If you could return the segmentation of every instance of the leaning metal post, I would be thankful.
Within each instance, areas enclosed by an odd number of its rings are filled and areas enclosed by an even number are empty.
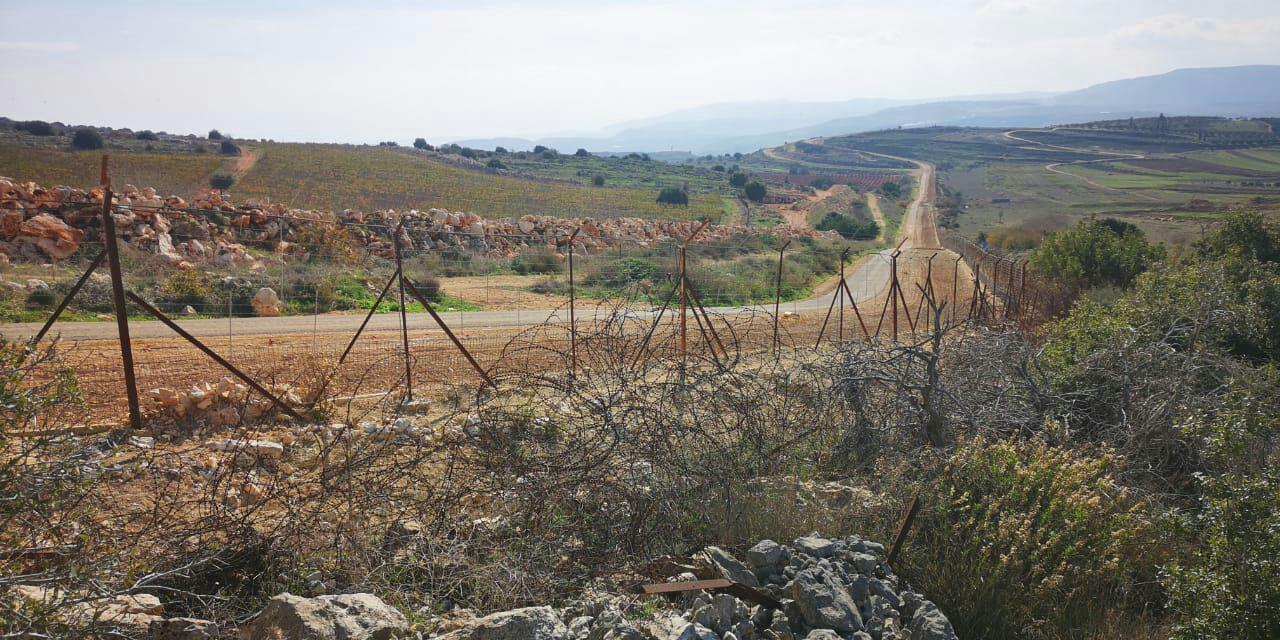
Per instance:
[[[102,158],[102,174],[104,183],[108,187],[104,190],[102,216],[104,241],[112,287],[114,313],[116,317],[131,425],[135,429],[141,429],[142,424],[140,407],[128,321],[126,301],[112,209],[113,195],[106,177],[108,155],[104,154]]]

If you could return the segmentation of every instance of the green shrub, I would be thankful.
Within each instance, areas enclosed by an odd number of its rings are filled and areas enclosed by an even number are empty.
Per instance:
[[[1166,567],[1162,580],[1168,590],[1171,608],[1179,617],[1174,636],[1177,640],[1266,640],[1280,637],[1280,473],[1274,465],[1260,460],[1258,443],[1273,439],[1280,423],[1243,412],[1231,412],[1216,419],[1194,422],[1189,434],[1203,444],[1210,459],[1227,472],[1200,476],[1202,493],[1200,509],[1185,518],[1185,527],[1195,532],[1202,543],[1194,552]],[[1238,468],[1241,461],[1253,462],[1256,468]]]
[[[1108,285],[1126,287],[1132,284],[1135,278],[1166,255],[1163,246],[1148,243],[1143,232],[1132,224],[1109,218],[1081,221],[1076,228],[1051,234],[1029,256],[1030,265],[1036,272],[1077,288],[1088,288]]]
[[[486,162],[486,166],[490,168],[497,169],[505,169],[506,165],[501,162],[498,158],[492,158]]]
[[[746,183],[743,188],[746,196],[749,200],[757,202],[763,201],[767,193],[767,189],[764,184],[758,181],[753,181]]]
[[[135,138],[141,140],[154,141],[158,140],[157,134],[152,131],[148,130],[143,130],[135,133]]]
[[[26,298],[26,306],[30,309],[44,309],[53,307],[58,301],[58,297],[52,288],[42,287],[30,291]]]
[[[240,155],[241,151],[239,147],[230,140],[223,140],[220,145],[220,153],[224,155]]]
[[[592,179],[592,184],[597,187],[601,187],[605,185],[606,180],[604,176],[596,174]]]
[[[687,205],[689,201],[687,192],[680,188],[676,187],[666,187],[661,190],[657,198],[658,203],[673,205]]]
[[[420,150],[427,150],[431,147],[424,138],[419,137],[415,139],[413,143],[413,147]]]
[[[584,148],[578,148],[574,155],[578,157],[590,157],[591,154]]]
[[[822,190],[830,189],[836,183],[829,177],[824,176],[813,179],[809,185],[815,189]]]
[[[102,136],[97,131],[86,128],[81,128],[76,130],[73,136],[71,145],[73,149],[80,150],[94,150],[104,148],[105,144]]]
[[[877,189],[881,194],[892,199],[902,198],[903,192],[902,185],[895,181],[891,181],[883,184]]]
[[[1129,493],[1115,478],[1120,459],[1104,452],[1095,456],[1038,442],[975,440],[961,444],[934,485],[922,492],[927,506],[922,509],[910,547],[905,550],[898,569],[945,611],[961,637],[1012,638],[1059,637],[1059,630],[1073,629],[1080,633],[1103,622],[1110,608],[1140,608],[1154,596],[1147,592],[1157,573],[1158,555],[1163,549],[1145,504]]]
[[[568,283],[562,280],[548,278],[537,280],[530,288],[532,292],[540,294],[563,295],[568,294]]]
[[[211,129],[206,137],[210,140],[223,140],[223,135],[216,129]]]
[[[180,270],[173,273],[162,285],[157,296],[157,301],[161,307],[170,310],[179,310],[188,305],[202,311],[208,310],[210,306],[217,306],[219,302],[219,297],[217,289],[211,278],[200,272],[193,270]]]
[[[876,222],[872,221],[863,222],[839,212],[833,211],[827,213],[815,227],[821,231],[834,230],[846,239],[861,240],[873,239],[879,235],[879,227]]]
[[[512,268],[520,275],[557,273],[562,270],[563,264],[560,258],[548,247],[536,247],[522,252],[515,257],[512,262]]]
[[[443,296],[443,292],[441,283],[439,279],[433,276],[429,276],[413,281],[418,290],[428,301],[435,302],[439,302]]]
[[[745,186],[748,180],[747,175],[743,173],[735,171],[736,172],[731,173],[728,180],[731,187],[737,188],[741,188]]]
[[[219,172],[212,175],[209,182],[211,188],[222,191],[230,188],[235,182],[234,176],[227,173]]]

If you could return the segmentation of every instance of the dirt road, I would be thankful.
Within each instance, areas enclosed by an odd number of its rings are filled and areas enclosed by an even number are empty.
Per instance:
[[[1026,148],[1046,149],[1054,151],[1081,153],[1091,153],[1109,156],[1104,158],[1051,163],[1047,164],[1043,167],[1049,172],[1074,178],[1096,188],[1123,193],[1148,200],[1156,201],[1159,199],[1140,193],[1133,193],[1127,190],[1104,185],[1084,176],[1065,170],[1060,167],[1068,166],[1110,162],[1125,159],[1147,159],[1145,155],[1132,153],[1100,151],[1089,149],[1082,149],[1050,144],[1021,137],[1013,134],[1038,131],[1034,129],[1015,129],[1003,132],[1005,138],[1035,146]],[[1047,129],[1052,132],[1059,128]]]

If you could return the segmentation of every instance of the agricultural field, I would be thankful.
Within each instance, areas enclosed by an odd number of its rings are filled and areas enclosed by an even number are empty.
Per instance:
[[[526,214],[568,217],[634,217],[687,219],[709,217],[717,221],[735,208],[720,195],[691,192],[689,206],[658,205],[654,189],[585,186],[557,181],[521,179],[409,154],[391,148],[345,145],[268,143],[254,146],[260,156],[257,163],[231,191],[237,197],[268,197],[296,207],[324,209],[424,209],[434,207],[473,212],[485,217],[521,216]]]
[[[215,154],[167,153],[136,151],[111,151],[110,172],[114,183],[153,187],[161,194],[187,196],[206,183],[207,177],[220,167],[222,160]],[[101,151],[71,151],[47,147],[22,146],[6,141],[0,143],[0,175],[23,181],[33,181],[41,185],[63,185],[81,188],[93,187],[99,183]]]
[[[520,152],[481,152],[478,156],[484,164],[493,161],[502,165],[502,170],[514,176],[563,181],[592,187],[597,177],[604,179],[604,186],[630,188],[657,191],[665,187],[679,187],[691,193],[736,197],[739,192],[728,184],[730,161],[703,166],[685,163],[672,163],[647,158],[640,154],[606,156],[589,154],[580,155],[551,151],[544,153]],[[414,150],[404,149],[403,153],[414,154]]]
[[[792,155],[819,147],[842,149],[849,153],[868,151],[929,161],[937,164],[939,183],[960,199],[953,222],[963,234],[976,238],[979,233],[1026,234],[1065,228],[1093,214],[1120,217],[1141,226],[1151,237],[1169,243],[1184,243],[1199,237],[1203,226],[1234,207],[1246,206],[1266,211],[1280,211],[1280,146],[1242,147],[1238,141],[1244,136],[1261,137],[1266,131],[1258,121],[1226,121],[1218,119],[1172,119],[1166,130],[1135,128],[1111,129],[1090,125],[1044,130],[1017,130],[944,127],[885,131],[823,139],[820,145],[790,145]],[[811,155],[816,162],[831,158],[830,151]]]

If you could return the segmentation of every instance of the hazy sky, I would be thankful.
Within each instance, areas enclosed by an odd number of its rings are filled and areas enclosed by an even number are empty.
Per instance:
[[[608,0],[408,2],[23,2],[0,0],[0,54],[7,86],[0,94],[0,115],[187,133],[215,127],[242,137],[363,142],[424,136],[433,142],[467,136],[520,135],[589,131],[621,121],[707,103],[748,100],[836,100],[860,97],[914,98],[1013,91],[1073,89],[1100,81],[1164,72],[1178,67],[1280,63],[1280,3],[1275,0],[958,0],[946,2],[829,1],[617,2]]]

